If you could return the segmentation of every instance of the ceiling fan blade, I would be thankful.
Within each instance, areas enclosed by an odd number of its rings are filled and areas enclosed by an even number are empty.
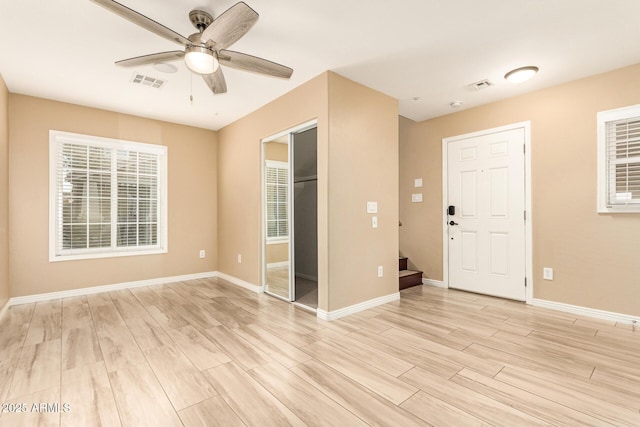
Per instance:
[[[285,66],[265,59],[242,53],[228,50],[219,51],[218,58],[220,63],[226,66],[237,69],[275,77],[287,79],[291,77],[293,69]]]
[[[201,75],[214,94],[226,93],[227,91],[226,81],[221,67],[219,67],[214,73]]]
[[[126,67],[134,67],[153,64],[174,61],[181,59],[185,56],[183,51],[169,51],[167,52],[163,52],[141,56],[118,61],[115,64],[119,66]]]
[[[244,2],[239,2],[227,10],[215,19],[201,34],[201,41],[205,43],[210,40],[215,43],[213,48],[220,50],[230,46],[246,34],[258,19],[259,15]]]
[[[188,39],[172,30],[157,22],[113,0],[91,0],[94,2],[137,25],[142,27],[164,38],[182,45],[186,45],[190,43]]]

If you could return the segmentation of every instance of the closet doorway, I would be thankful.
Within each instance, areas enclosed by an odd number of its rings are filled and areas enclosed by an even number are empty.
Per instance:
[[[317,194],[317,123],[313,121],[262,140],[263,167],[263,288],[266,293],[288,301],[297,303],[311,309],[317,309],[318,291]]]

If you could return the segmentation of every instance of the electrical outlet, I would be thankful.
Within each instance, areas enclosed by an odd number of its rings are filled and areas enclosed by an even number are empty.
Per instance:
[[[378,266],[377,269],[377,276],[379,277],[383,277],[383,266]]]
[[[242,263],[242,256],[243,255],[239,254],[237,256],[237,261],[238,263]]]
[[[553,268],[543,268],[543,279],[546,280],[552,281],[553,279]]]
[[[199,258],[205,258],[206,254],[204,249],[202,250],[200,250],[199,253]]]

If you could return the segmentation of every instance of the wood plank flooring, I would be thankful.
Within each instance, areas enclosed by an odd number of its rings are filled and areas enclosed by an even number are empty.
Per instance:
[[[640,426],[640,329],[571,315],[495,298],[425,286],[402,290],[400,300],[332,322],[321,321],[309,312],[263,294],[255,294],[218,279],[205,279],[21,305],[11,307],[0,323],[0,400],[5,411],[0,414],[0,426],[166,426],[374,425],[379,426],[498,426],[549,425]]]

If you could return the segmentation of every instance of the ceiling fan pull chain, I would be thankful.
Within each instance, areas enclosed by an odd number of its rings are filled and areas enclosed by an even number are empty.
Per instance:
[[[193,103],[193,90],[192,86],[193,80],[193,75],[194,74],[190,73],[190,102]]]

